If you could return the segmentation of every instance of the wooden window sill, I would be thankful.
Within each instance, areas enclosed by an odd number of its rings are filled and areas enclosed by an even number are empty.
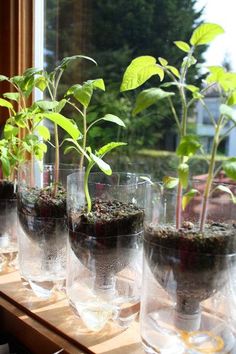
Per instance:
[[[66,297],[60,294],[56,298],[44,301],[33,295],[32,291],[23,286],[18,272],[13,272],[0,275],[0,327],[2,330],[12,334],[33,353],[46,354],[50,354],[58,352],[63,353],[71,353],[122,354],[144,354],[140,341],[139,330],[139,322],[134,322],[128,330],[121,329],[111,323],[108,324],[103,331],[96,333],[86,332],[80,318],[76,317],[68,304]]]

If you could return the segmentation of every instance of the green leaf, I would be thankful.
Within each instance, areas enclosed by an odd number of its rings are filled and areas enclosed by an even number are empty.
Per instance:
[[[191,67],[192,65],[196,64],[197,61],[195,57],[193,55],[189,57],[186,56],[183,60],[182,65],[183,68],[187,66],[187,68]]]
[[[55,107],[54,111],[58,113],[62,112],[61,111],[64,107],[67,102],[67,100],[65,99],[63,99],[59,101],[57,106]]]
[[[92,153],[90,153],[90,156],[91,158],[94,162],[101,170],[103,172],[108,175],[111,175],[112,173],[111,167],[99,157],[95,155]]]
[[[181,184],[184,187],[182,188],[187,188],[188,184],[189,170],[189,166],[185,163],[181,163],[178,167],[178,174],[179,180]]]
[[[174,95],[174,93],[172,92],[167,92],[159,88],[151,88],[143,91],[138,94],[133,112],[132,111],[133,115],[135,115],[152,105],[158,101]]]
[[[42,138],[47,141],[48,140],[50,140],[50,133],[49,129],[45,126],[44,125],[40,125],[35,129]]]
[[[33,146],[34,145],[36,144],[34,143],[38,144],[39,140],[38,136],[34,134],[28,134],[25,136],[25,140],[28,144]]]
[[[72,151],[73,150],[75,150],[77,153],[82,154],[82,152],[78,150],[75,146],[67,146],[64,150],[64,155],[65,155]]]
[[[234,92],[233,92],[229,98],[228,97],[227,104],[231,106],[236,105],[236,91]]]
[[[70,135],[73,139],[77,140],[81,134],[77,126],[73,124],[70,120],[59,113],[51,112],[50,113],[46,113],[45,112],[44,117],[52,121],[58,125]]]
[[[236,180],[236,158],[234,157],[229,159],[223,163],[223,169],[227,176],[232,179],[235,180]]]
[[[142,56],[133,60],[129,66],[127,68],[124,74],[121,86],[121,91],[125,91],[134,89],[140,86],[144,83],[151,77],[154,75],[158,75],[162,81],[164,77],[164,70],[159,66],[157,66],[155,58],[150,56]]]
[[[39,160],[43,160],[44,155],[47,151],[47,145],[43,143],[38,143],[37,141],[37,143],[33,145],[33,152],[35,157]]]
[[[5,98],[18,102],[20,98],[20,94],[17,92],[6,92],[8,93],[4,93],[3,96]]]
[[[68,90],[66,95],[73,95],[73,97],[85,107],[87,108],[89,105],[93,92],[93,87],[92,83],[90,83],[86,82],[86,83],[82,85],[78,84],[73,86]]]
[[[35,102],[35,105],[39,107],[41,110],[46,111],[55,109],[58,106],[59,102],[57,101],[52,101],[40,100]]]
[[[44,71],[40,68],[39,68],[31,67],[33,68],[29,68],[24,71],[23,76],[25,77],[29,77],[33,76],[37,74],[40,74]]]
[[[194,99],[200,99],[204,98],[204,95],[199,92],[195,91],[197,92],[193,92],[193,95],[192,95]]]
[[[5,124],[4,129],[4,135],[5,139],[10,139],[18,134],[19,130],[18,128],[13,126],[9,124]]]
[[[35,86],[34,83],[34,78],[33,76],[29,76],[29,77],[24,78],[23,82],[21,82],[20,86],[21,90],[26,98],[28,98],[32,92]]]
[[[177,186],[179,182],[179,179],[174,177],[168,176],[166,176],[163,178],[163,182],[166,188],[171,189]]]
[[[178,70],[178,69],[173,66],[168,65],[168,66],[165,67],[170,71],[178,78],[180,78],[180,74]]]
[[[91,84],[85,83],[84,85],[79,88],[77,88],[74,94],[74,96],[83,106],[87,108],[88,107],[92,97],[93,92],[93,88]]]
[[[127,143],[119,142],[111,142],[107,144],[100,148],[96,153],[97,156],[102,156],[102,157],[110,151],[113,150],[113,149],[118,147],[127,145]]]
[[[4,75],[0,75],[0,82],[3,81],[8,80],[8,77]]]
[[[185,52],[189,52],[190,51],[190,47],[189,44],[183,41],[174,41],[174,44],[180,49]]]
[[[96,61],[90,57],[82,55],[76,55],[72,56],[63,58],[59,65],[57,66],[55,70],[61,69],[65,70],[72,61],[79,59],[84,59],[92,62],[97,65]]]
[[[23,113],[17,113],[14,117],[15,122],[18,127],[23,128],[27,127],[26,121],[27,119],[27,115],[24,111]]]
[[[71,86],[67,91],[65,95],[66,96],[74,95],[74,91],[75,92],[77,88],[81,88],[83,86],[79,84],[74,84],[76,85]]]
[[[104,80],[100,78],[101,79],[92,80],[88,80],[87,82],[88,84],[92,84],[93,88],[97,89],[95,88],[97,88],[103,91],[105,91],[105,85]]]
[[[161,57],[158,57],[158,59],[161,65],[165,67],[166,66],[168,65],[168,61],[165,59]]]
[[[185,88],[192,92],[194,93],[199,91],[199,88],[197,86],[193,85],[188,85],[184,86],[187,87]]]
[[[177,148],[176,152],[178,156],[190,156],[194,155],[201,146],[201,144],[199,141],[198,137],[193,135],[185,135],[180,141],[180,143],[178,147]]]
[[[91,160],[86,151],[81,147],[77,141],[70,138],[66,138],[65,141],[66,141],[73,144],[74,145],[75,149],[79,154],[83,154],[88,160],[89,161]],[[70,146],[65,149],[68,149],[68,153],[69,152],[69,147],[70,147],[72,148],[73,146]],[[89,148],[85,148],[88,150],[89,150]]]
[[[13,109],[13,105],[9,102],[6,100],[2,98],[0,98],[0,105],[1,107],[5,107],[9,109]]]
[[[208,68],[210,72],[210,73],[206,79],[206,80],[208,84],[217,83],[222,87],[224,91],[231,91],[236,90],[236,73],[232,72],[226,72],[224,68],[220,66],[210,66]]]
[[[42,92],[44,92],[45,88],[46,90],[47,84],[47,79],[43,76],[41,76],[35,79],[35,86]]]
[[[206,79],[207,83],[212,84],[210,83],[218,82],[223,78],[226,72],[224,68],[220,66],[209,66],[208,69],[210,72]]]
[[[223,185],[219,185],[215,188],[230,195],[231,199],[234,204],[236,204],[236,197],[233,193],[227,186]]]
[[[225,104],[221,104],[219,110],[220,108],[220,113],[226,117],[231,120],[235,123],[236,123],[236,113],[234,109],[229,106]]]
[[[8,177],[10,174],[10,164],[9,159],[3,156],[2,155],[0,159],[1,159],[2,170],[4,177]]]
[[[236,89],[236,73],[232,72],[225,72],[224,76],[219,80],[219,84],[220,84],[224,91],[232,91]]]
[[[125,127],[125,125],[123,121],[118,117],[114,115],[110,114],[106,114],[103,118],[100,119],[111,122],[123,127]]]
[[[204,23],[195,29],[191,37],[190,42],[191,44],[195,46],[207,44],[211,42],[213,40],[219,35],[225,32],[224,31],[224,30],[220,25],[212,23]]]
[[[47,145],[43,143],[39,143],[38,146],[40,150],[44,153],[48,152],[47,151]]]
[[[199,191],[195,189],[191,189],[191,190],[184,194],[182,198],[182,208],[184,211],[186,207],[189,203],[195,196],[197,194],[199,194]]]
[[[178,83],[176,82],[166,82],[162,84],[159,86],[166,88],[173,86],[176,86],[174,87],[178,86]]]

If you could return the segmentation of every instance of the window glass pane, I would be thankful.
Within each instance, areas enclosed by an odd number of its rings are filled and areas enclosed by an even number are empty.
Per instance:
[[[166,102],[161,102],[140,113],[137,117],[133,117],[134,97],[138,95],[139,89],[134,92],[120,93],[119,89],[124,71],[132,59],[141,55],[148,55],[166,58],[171,65],[178,66],[184,54],[172,43],[177,40],[188,41],[193,30],[200,21],[207,20],[211,16],[210,21],[221,23],[218,15],[221,8],[216,7],[212,10],[212,0],[101,0],[45,0],[45,67],[50,71],[56,63],[64,57],[79,54],[90,56],[97,61],[98,67],[86,60],[76,61],[65,73],[62,78],[59,90],[59,99],[64,94],[66,89],[76,83],[82,83],[89,79],[104,78],[106,86],[106,93],[96,90],[88,110],[88,116],[90,121],[107,113],[111,113],[120,117],[126,123],[126,130],[110,124],[102,124],[92,129],[89,137],[91,145],[97,147],[112,140],[121,140],[127,142],[129,151],[145,148],[167,150],[173,150],[176,146],[176,125],[171,112]],[[201,85],[202,73],[198,66],[190,70],[188,83]],[[195,53],[197,60],[201,63],[212,60],[212,56],[207,56],[207,46],[201,46]],[[228,53],[229,47],[223,48],[224,54],[220,62],[210,64],[223,64],[234,67],[234,56]],[[75,110],[67,108],[66,113],[80,124],[81,118]],[[157,86],[161,83],[158,78],[154,76],[143,88]],[[191,132],[196,131],[197,116],[191,111]],[[218,115],[218,104],[216,99],[210,106],[214,117]],[[180,101],[174,99],[177,113],[180,113]],[[209,119],[204,112],[203,122],[207,123]],[[231,12],[228,8],[221,11]],[[218,42],[222,43],[220,37]],[[170,91],[175,89],[169,87]]]

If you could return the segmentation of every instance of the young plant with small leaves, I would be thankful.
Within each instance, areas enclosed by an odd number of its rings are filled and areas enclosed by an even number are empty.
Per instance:
[[[75,140],[82,136],[77,126],[69,119],[65,117],[60,113],[66,102],[66,100],[57,101],[57,92],[61,76],[70,63],[76,59],[85,59],[93,61],[93,59],[78,55],[72,57],[64,58],[59,65],[55,68],[53,72],[49,73],[41,69],[33,68],[27,69],[22,76],[15,76],[11,78],[1,75],[0,81],[8,81],[16,92],[8,92],[2,95],[5,98],[0,98],[0,106],[5,107],[9,112],[9,117],[5,129],[14,131],[15,135],[20,133],[20,129],[24,129],[25,133],[23,138],[18,138],[18,150],[21,154],[18,154],[18,162],[23,162],[26,158],[25,152],[31,154],[31,173],[33,182],[33,168],[34,158],[42,160],[47,150],[47,146],[44,142],[49,142],[53,145],[51,141],[50,130],[43,124],[44,118],[54,123],[55,143],[55,168],[54,193],[56,194],[58,182],[59,154],[59,148],[58,125]],[[31,105],[27,107],[27,100],[36,87],[43,92],[48,91],[51,100],[40,100],[35,102]],[[15,101],[18,108],[16,111],[11,101]]]
[[[105,92],[105,85],[103,79],[99,78],[94,80],[89,80],[85,82],[81,85],[77,84],[69,88],[65,95],[67,101],[79,114],[82,118],[83,122],[82,141],[82,148],[84,152],[86,150],[87,142],[87,137],[90,130],[93,127],[98,123],[103,121],[107,121],[118,125],[125,128],[124,122],[118,117],[112,114],[106,114],[105,116],[95,119],[92,123],[88,124],[87,117],[87,111],[91,101],[94,91],[98,89]],[[82,152],[80,159],[80,169],[84,168],[84,158],[85,156]],[[83,106],[81,111],[80,106]]]
[[[80,146],[78,142],[70,138],[66,140],[73,144],[68,147],[66,152],[74,149],[79,155],[83,155],[87,160],[87,164],[85,168],[84,181],[84,191],[87,204],[87,213],[91,213],[92,203],[89,191],[89,176],[92,169],[96,164],[102,172],[107,175],[111,175],[112,171],[111,167],[102,158],[109,152],[117,147],[126,145],[126,143],[120,142],[111,142],[105,145],[98,150],[93,152],[90,146],[84,149]]]
[[[80,114],[83,120],[83,134],[80,145],[80,140],[77,140],[69,138],[64,140],[70,144],[65,149],[64,153],[66,154],[73,150],[75,150],[80,156],[80,169],[84,168],[84,158],[88,161],[85,168],[84,183],[84,190],[87,203],[87,212],[90,213],[92,204],[89,192],[88,181],[90,173],[95,164],[97,165],[101,171],[108,175],[112,174],[111,168],[102,158],[110,151],[118,147],[127,144],[120,142],[111,142],[105,145],[96,151],[93,151],[91,147],[88,144],[88,136],[91,129],[100,122],[110,122],[122,127],[125,127],[124,122],[118,117],[112,114],[106,114],[104,117],[98,118],[88,125],[87,118],[87,110],[91,101],[94,90],[99,89],[105,92],[105,85],[103,79],[98,79],[94,80],[90,80],[80,85],[73,85],[66,93],[65,97],[69,98],[69,104],[73,106]],[[78,106],[78,102],[82,107],[82,112]]]
[[[61,62],[55,68],[52,72],[48,73],[46,71],[42,71],[41,75],[37,79],[37,87],[48,94],[50,100],[46,100],[38,101],[36,104],[41,110],[44,115],[44,117],[50,120],[54,123],[54,144],[51,143],[55,149],[55,178],[54,182],[55,194],[56,192],[57,186],[59,178],[59,172],[60,156],[59,152],[61,144],[59,142],[58,125],[74,139],[76,140],[82,136],[77,126],[70,120],[64,117],[60,112],[69,101],[65,97],[58,102],[58,90],[61,78],[66,69],[76,60],[86,60],[90,61],[95,64],[97,63],[91,58],[86,56],[80,55],[73,55],[75,56],[67,57],[63,58]]]
[[[8,175],[7,170],[11,169],[10,175],[12,175],[12,169],[17,170],[19,164],[25,161],[27,158],[26,154],[28,153],[34,156],[38,159],[42,159],[43,155],[46,151],[47,147],[45,143],[40,139],[36,129],[44,129],[39,127],[40,120],[37,116],[37,109],[35,109],[34,105],[29,105],[28,100],[35,86],[35,74],[39,72],[39,70],[33,69],[27,69],[22,76],[16,76],[9,78],[3,75],[0,75],[0,81],[7,81],[15,92],[7,92],[3,94],[3,98],[0,98],[0,106],[6,108],[9,114],[4,129],[4,137],[1,142],[2,146],[6,146],[7,151],[2,160],[2,165],[4,176]],[[22,135],[22,129],[26,132]]]
[[[176,153],[179,158],[178,173],[178,178],[170,177],[164,177],[164,184],[169,188],[177,187],[176,227],[178,230],[181,226],[182,211],[198,191],[192,189],[183,195],[183,189],[187,188],[189,181],[189,167],[188,162],[190,158],[199,152],[205,154],[198,136],[188,134],[188,120],[189,112],[198,101],[202,104],[208,115],[215,132],[212,145],[207,178],[203,199],[200,221],[200,231],[204,231],[207,213],[208,201],[213,189],[213,181],[216,175],[219,171],[215,164],[216,156],[220,142],[235,128],[236,122],[236,114],[232,106],[236,105],[236,73],[232,72],[227,72],[222,66],[211,66],[207,68],[209,73],[203,88],[188,83],[188,72],[191,66],[199,64],[193,54],[199,46],[208,44],[224,31],[222,27],[216,24],[208,23],[203,23],[194,30],[190,39],[189,43],[181,41],[175,41],[174,44],[185,54],[179,69],[170,65],[166,59],[159,57],[157,61],[154,57],[148,56],[144,56],[134,59],[125,71],[121,87],[121,91],[133,90],[145,83],[151,76],[158,75],[162,82],[165,75],[169,80],[158,87],[146,89],[140,92],[137,97],[133,113],[135,115],[152,105],[157,103],[161,100],[165,99],[168,103],[178,129],[179,143]],[[208,108],[204,100],[206,94],[212,87],[216,88],[218,92],[220,100],[220,114],[217,120]],[[220,167],[225,171],[226,175],[232,179],[236,180],[236,158],[231,158]],[[178,95],[181,103],[181,111],[179,115],[174,105],[172,98],[174,95]],[[230,194],[235,203],[235,198],[227,187],[223,186],[219,186],[218,188]],[[171,87],[178,92],[167,91]]]

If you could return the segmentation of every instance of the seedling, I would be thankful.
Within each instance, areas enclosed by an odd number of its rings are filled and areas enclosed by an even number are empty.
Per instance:
[[[15,76],[11,78],[1,75],[0,77],[0,81],[8,81],[16,92],[8,92],[3,94],[3,98],[0,99],[0,105],[8,109],[9,113],[9,117],[3,133],[8,136],[9,141],[11,137],[11,145],[16,143],[18,148],[16,154],[8,154],[8,159],[4,155],[3,163],[5,166],[10,164],[11,159],[10,156],[12,156],[16,166],[28,159],[27,153],[31,154],[31,177],[32,185],[34,180],[33,169],[34,158],[42,160],[47,150],[47,146],[44,141],[50,141],[50,133],[47,127],[42,125],[43,119],[47,118],[55,124],[56,132],[56,139],[58,142],[57,125],[61,126],[69,135],[75,139],[80,135],[78,128],[69,120],[56,111],[52,111],[57,107],[59,112],[60,103],[55,101],[51,102],[43,101],[38,101],[30,106],[27,106],[27,100],[32,93],[33,89],[37,86],[43,92],[49,84],[45,77],[49,77],[41,69],[31,68],[25,71],[22,76]],[[16,139],[16,135],[20,133],[20,128],[25,130],[24,138],[20,136]],[[18,110],[15,110],[14,105],[11,101],[16,102],[18,106]],[[56,145],[56,156],[58,156],[58,150],[59,146]],[[56,159],[56,163],[58,164],[60,160]],[[54,181],[57,182],[57,175]]]
[[[205,152],[198,136],[188,134],[188,118],[190,110],[192,110],[197,101],[200,101],[205,109],[214,128],[215,132],[212,145],[206,184],[203,197],[203,202],[200,219],[200,231],[203,233],[206,221],[208,202],[210,196],[213,190],[212,186],[215,177],[221,167],[229,178],[236,180],[236,158],[232,158],[227,161],[217,168],[215,162],[217,152],[220,142],[235,128],[236,116],[232,106],[236,104],[236,73],[232,72],[227,72],[223,66],[211,66],[207,68],[209,73],[206,78],[204,88],[198,87],[187,82],[189,68],[197,64],[194,53],[198,46],[205,45],[209,43],[224,31],[220,25],[209,23],[204,23],[195,29],[190,39],[189,43],[181,41],[175,41],[174,43],[185,55],[179,68],[170,65],[166,59],[159,57],[157,61],[154,57],[148,56],[144,56],[134,59],[125,71],[121,87],[121,91],[133,90],[145,83],[151,76],[158,75],[162,82],[164,76],[170,80],[157,87],[146,89],[139,93],[137,97],[133,113],[135,115],[152,105],[163,99],[167,100],[177,126],[179,138],[179,144],[177,148],[176,153],[179,158],[178,171],[178,178],[168,177],[164,178],[165,185],[170,188],[177,187],[176,228],[181,228],[182,211],[198,191],[193,189],[183,195],[183,189],[187,188],[189,181],[189,159],[199,152],[205,156]],[[220,114],[217,120],[214,118],[212,113],[208,108],[204,100],[206,94],[211,87],[216,88],[220,99]],[[173,103],[172,97],[178,94],[181,104],[181,111],[178,113]],[[219,186],[218,188],[230,194],[235,203],[235,198],[227,187]],[[177,93],[166,90],[169,88],[177,89]],[[232,123],[228,126],[229,121]]]
[[[97,165],[101,171],[108,175],[112,175],[112,171],[110,167],[107,163],[103,161],[103,157],[110,151],[119,146],[126,145],[125,143],[117,142],[113,142],[109,143],[102,147],[97,151],[93,152],[91,147],[87,146],[88,142],[87,139],[89,131],[92,127],[100,122],[105,121],[111,122],[125,128],[123,121],[118,117],[112,114],[107,114],[103,117],[96,119],[92,123],[88,124],[87,119],[87,110],[89,106],[93,93],[95,89],[99,89],[105,92],[105,85],[103,79],[98,79],[92,80],[86,82],[82,85],[75,85],[70,88],[67,92],[65,96],[67,97],[69,96],[75,100],[76,104],[70,100],[68,102],[79,112],[82,117],[83,121],[83,131],[82,144],[79,143],[79,141],[70,138],[65,140],[71,144],[65,148],[65,153],[71,152],[69,151],[74,150],[80,155],[80,169],[84,168],[84,158],[88,159],[87,160],[87,165],[85,170],[84,181],[84,190],[87,203],[87,210],[89,214],[92,206],[88,187],[88,183],[89,175],[94,165]],[[82,104],[82,112],[76,103],[77,103]]]

